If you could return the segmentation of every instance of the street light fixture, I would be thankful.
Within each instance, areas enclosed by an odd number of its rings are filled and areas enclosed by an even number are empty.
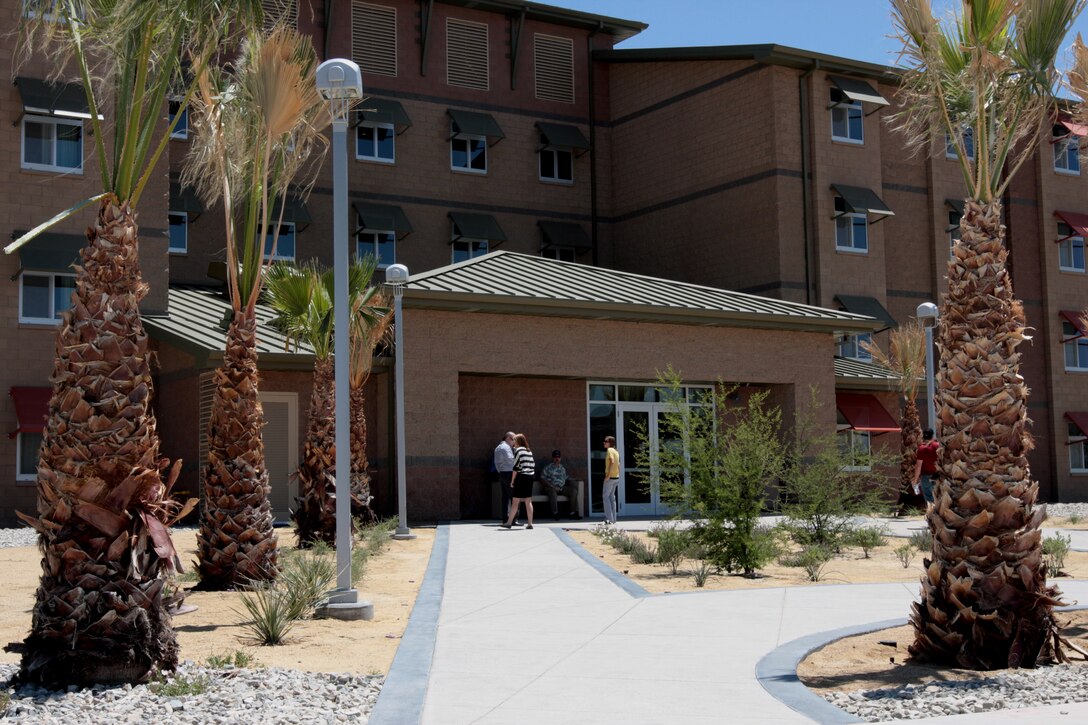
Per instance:
[[[407,525],[406,482],[405,426],[404,417],[404,363],[402,297],[404,287],[410,279],[409,269],[404,264],[392,264],[385,270],[386,282],[392,289],[394,298],[395,375],[395,401],[398,508],[399,519],[398,526],[393,535],[394,539],[403,540],[416,538]]]
[[[335,402],[335,460],[337,588],[331,593],[325,615],[340,619],[373,619],[373,606],[368,602],[360,602],[351,580],[351,478],[349,368],[350,361],[349,342],[350,313],[348,299],[348,271],[350,264],[348,244],[348,188],[346,132],[348,111],[363,95],[362,75],[357,64],[348,59],[330,59],[320,64],[316,70],[316,86],[322,97],[328,101],[332,118],[333,198],[333,226]]]
[[[926,351],[926,375],[928,427],[937,434],[937,425],[935,407],[935,375],[933,331],[938,321],[939,313],[937,306],[930,302],[920,304],[917,308],[916,314],[925,331]]]

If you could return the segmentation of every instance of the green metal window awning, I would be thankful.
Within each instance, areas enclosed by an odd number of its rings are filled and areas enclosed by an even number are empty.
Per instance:
[[[578,127],[570,125],[541,122],[537,122],[536,126],[541,134],[541,149],[547,149],[554,148],[569,149],[581,151],[587,151],[591,148],[589,142]]]
[[[946,198],[945,203],[948,207],[957,213],[962,217],[965,207],[965,201],[962,199]]]
[[[15,80],[22,102],[24,114],[35,114],[69,118],[90,119],[91,115],[83,85],[76,83],[53,83],[34,78],[19,76]],[[98,119],[103,121],[103,116],[99,114]]]
[[[191,187],[182,187],[180,183],[175,181],[171,181],[169,195],[169,211],[173,211],[184,212],[195,217],[203,213],[204,208],[199,198],[195,192]]]
[[[18,277],[23,271],[36,271],[65,273],[72,271],[71,267],[80,261],[80,252],[87,243],[86,236],[45,232],[32,239],[18,248],[20,267],[14,278]],[[17,230],[13,234],[17,238],[26,232]]]
[[[846,208],[845,213],[855,213],[880,216],[879,221],[888,216],[894,216],[894,212],[872,190],[865,187],[857,187],[838,184],[832,184],[831,189],[842,198]],[[834,216],[841,216],[841,213]]]
[[[578,250],[592,249],[592,241],[580,224],[545,220],[537,221],[543,233],[544,248],[556,246],[572,247]]]
[[[829,75],[828,79],[846,98],[853,102],[867,103],[879,106],[886,106],[890,103],[876,90],[868,83],[859,79],[841,76]]]
[[[507,236],[493,216],[484,214],[475,214],[463,212],[451,212],[448,215],[454,226],[451,242],[464,238],[486,240],[493,242],[507,242]]]
[[[399,101],[369,97],[360,103],[357,111],[359,122],[385,123],[393,125],[398,135],[402,133],[413,124]]]
[[[282,221],[296,224],[296,231],[302,231],[312,223],[312,218],[304,202],[298,199],[289,197],[286,201],[285,207],[280,201],[276,201],[270,216],[270,221],[273,222],[280,218],[280,211],[282,206],[283,210]]]
[[[840,303],[845,311],[854,314],[865,315],[879,320],[886,324],[885,329],[896,327],[898,323],[878,300],[872,297],[863,296],[845,295],[835,295],[835,299]]]
[[[450,139],[466,136],[480,136],[487,137],[490,146],[506,137],[502,130],[491,114],[473,112],[455,109],[446,109],[452,123]]]
[[[400,206],[386,205],[364,202],[355,202],[353,206],[359,218],[359,231],[390,231],[395,232],[398,239],[412,232],[413,228]]]

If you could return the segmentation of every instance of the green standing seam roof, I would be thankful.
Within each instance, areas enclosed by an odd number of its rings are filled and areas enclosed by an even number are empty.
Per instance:
[[[394,231],[397,235],[398,239],[412,232],[413,228],[400,206],[378,204],[365,202],[356,202],[352,205],[359,217],[360,226],[359,231]]]
[[[868,83],[860,79],[833,75],[829,75],[828,78],[834,86],[840,90],[849,100],[864,103],[868,103],[881,106],[886,106],[890,103],[885,99]]]
[[[544,148],[562,148],[578,150],[586,150],[590,149],[590,143],[579,128],[571,125],[542,122],[537,122],[536,125],[541,134]]]
[[[829,332],[865,332],[880,329],[884,323],[868,317],[845,312],[597,267],[511,252],[499,251],[414,276],[405,289],[405,300],[408,307],[454,310],[478,310],[519,314],[671,322],[686,324],[738,326]]]
[[[837,389],[861,389],[894,390],[898,389],[898,376],[891,371],[872,362],[864,361],[836,356],[834,362],[835,384]]]
[[[872,297],[848,295],[836,295],[835,299],[839,301],[848,312],[869,316],[884,322],[888,328],[897,327],[898,323],[878,300]]]
[[[462,135],[483,136],[488,138],[501,139],[506,138],[502,130],[492,115],[485,113],[480,113],[449,108],[447,111],[455,127],[452,131],[451,138],[456,138]]]
[[[545,220],[539,220],[538,224],[542,230],[545,247],[558,246],[567,246],[582,250],[592,249],[592,241],[580,224]]]
[[[849,212],[887,216],[894,216],[894,212],[872,190],[865,187],[857,187],[838,184],[832,184],[831,188],[843,198]]]
[[[298,199],[289,196],[286,200],[286,204],[283,215],[283,221],[293,223],[298,227],[304,228],[308,226],[312,223],[312,218],[307,208],[305,203]],[[281,206],[281,202],[277,200],[273,207],[270,217],[270,221],[274,221],[279,218]]]
[[[90,119],[91,115],[83,85],[76,83],[53,83],[34,78],[18,77],[14,80],[22,101],[24,113],[83,119]],[[99,120],[103,120],[103,116],[99,115]]]
[[[377,123],[387,123],[396,127],[399,134],[412,125],[411,121],[400,102],[394,100],[375,98],[364,99],[359,105],[358,114],[361,121]]]
[[[491,242],[507,242],[507,236],[493,216],[484,214],[475,214],[464,212],[451,212],[447,214],[453,222],[455,227],[451,242],[464,238],[487,240]]]
[[[87,243],[86,236],[44,232],[18,248],[21,271],[72,272],[72,266],[80,262],[80,252]],[[15,236],[21,236],[26,232],[16,231]]]

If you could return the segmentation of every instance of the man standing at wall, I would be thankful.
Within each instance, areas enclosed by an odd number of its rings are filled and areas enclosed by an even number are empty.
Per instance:
[[[616,440],[613,436],[609,436],[604,439],[606,455],[602,495],[604,507],[604,514],[606,523],[616,524],[618,507],[617,491],[619,486],[620,466],[620,457],[616,445]]]
[[[507,520],[512,499],[512,480],[514,461],[513,445],[516,433],[508,432],[494,450],[493,458],[494,466],[498,476],[502,503],[500,515],[503,523]],[[516,512],[513,524],[517,525]]]

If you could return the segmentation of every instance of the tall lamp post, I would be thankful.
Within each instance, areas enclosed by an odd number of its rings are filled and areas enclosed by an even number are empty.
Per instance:
[[[347,117],[351,106],[363,96],[362,76],[357,64],[348,59],[330,59],[320,64],[316,71],[316,85],[323,98],[328,100],[332,119],[333,195],[333,225],[335,402],[336,534],[337,584],[323,613],[338,619],[372,619],[374,610],[370,603],[359,601],[351,579],[351,495],[350,486],[351,454],[350,450],[349,341],[348,269],[350,264],[348,241]]]
[[[386,270],[386,283],[392,288],[394,299],[395,389],[396,439],[398,503],[398,526],[393,535],[394,539],[402,540],[415,538],[407,524],[405,431],[404,412],[404,364],[402,299],[404,286],[408,283],[410,276],[408,268],[401,264],[392,264]]]
[[[925,331],[926,357],[926,378],[928,427],[937,434],[937,425],[935,407],[935,374],[933,332],[939,317],[939,311],[935,304],[928,302],[918,305],[916,312],[917,316]]]

